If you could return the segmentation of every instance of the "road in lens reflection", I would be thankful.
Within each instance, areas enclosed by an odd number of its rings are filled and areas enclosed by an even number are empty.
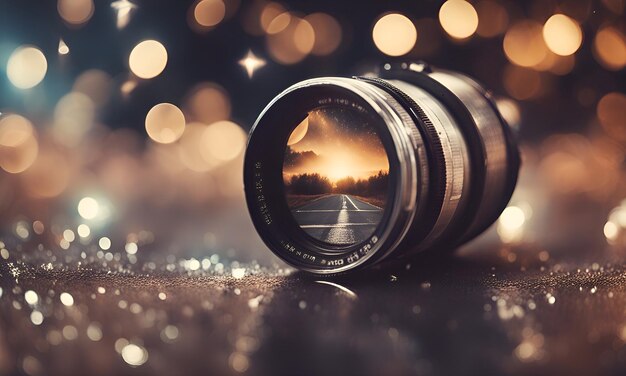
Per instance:
[[[383,214],[383,209],[350,195],[344,194],[333,194],[315,200],[291,211],[298,223],[308,234],[317,239],[333,244],[351,244],[363,241],[373,233]]]

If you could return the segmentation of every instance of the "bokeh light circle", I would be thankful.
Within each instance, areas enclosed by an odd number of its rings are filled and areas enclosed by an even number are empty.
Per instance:
[[[544,40],[542,32],[542,25],[534,21],[527,20],[521,21],[511,27],[507,32],[504,38],[503,43],[504,51],[507,58],[514,64],[524,67],[532,67],[541,63],[549,52]]]
[[[289,25],[291,21],[292,17],[289,12],[283,12],[272,19],[264,30],[269,34],[276,34],[286,29]]]
[[[464,39],[473,35],[477,30],[479,21],[477,12],[469,2],[462,0],[447,0],[441,7],[439,13],[439,20],[444,30],[452,37],[458,39]]]
[[[47,61],[44,55],[38,48],[30,46],[20,46],[10,56],[7,65],[7,75],[11,83],[16,87],[20,89],[29,89],[39,84],[45,76],[47,71]]]
[[[129,66],[132,72],[137,76],[144,79],[150,79],[155,77],[162,73],[167,64],[168,56],[166,48],[159,42],[155,40],[147,40],[141,42],[132,49],[129,58]]]
[[[95,219],[99,215],[100,211],[100,205],[98,201],[92,197],[83,197],[79,202],[77,206],[77,210],[80,216],[85,219],[90,220]]]
[[[476,3],[475,7],[478,17],[478,25],[476,31],[477,34],[482,37],[494,37],[505,32],[509,22],[509,16],[505,7],[501,4],[497,2],[489,0],[484,0]]]
[[[192,121],[198,121],[206,124],[210,124],[222,120],[226,120],[230,117],[231,111],[231,103],[227,92],[220,85],[210,82],[197,84],[190,92],[185,99],[185,113],[188,114]]]
[[[315,13],[305,17],[305,20],[309,22],[313,28],[315,33],[315,42],[311,52],[312,54],[321,56],[330,54],[336,50],[340,44],[342,39],[342,30],[338,21],[333,17],[324,13]]]
[[[372,37],[375,44],[378,49],[385,54],[391,56],[399,56],[404,55],[411,51],[417,40],[417,31],[412,21],[404,15],[396,13],[393,13],[382,16],[375,24],[372,33]]]
[[[208,126],[204,131],[202,135],[202,143],[205,148],[201,150],[206,160],[210,161],[213,159],[220,161],[228,161],[233,159],[239,155],[244,149],[247,138],[246,134],[241,127],[230,121],[219,121]]]
[[[583,36],[582,31],[577,22],[569,17],[562,14],[555,14],[548,19],[544,25],[543,30],[543,37],[549,49],[556,54],[562,56],[568,56],[573,54],[578,50],[582,43]]]
[[[91,69],[85,71],[78,76],[73,85],[73,91],[85,94],[89,97],[96,106],[100,107],[107,103],[110,96],[113,85],[112,78],[104,71],[96,69]]]
[[[271,57],[276,61],[283,64],[294,64],[302,60],[312,51],[315,41],[315,33],[313,28],[309,22],[303,19],[292,16],[290,16],[288,25],[280,31],[272,34],[267,34],[267,46]],[[278,21],[274,20],[269,28],[274,31],[273,24]]]
[[[285,8],[281,4],[273,2],[270,2],[265,5],[260,13],[259,20],[260,27],[267,33],[270,25],[276,18],[285,12]]]
[[[71,176],[70,164],[66,157],[58,151],[50,147],[43,147],[33,165],[22,174],[22,178],[25,189],[32,197],[39,198],[46,198],[55,197],[62,193],[67,187]]]
[[[54,121],[52,129],[52,134],[59,143],[71,147],[78,145],[83,139],[85,135],[93,126],[95,119],[95,106],[92,100],[85,94],[78,92],[70,92],[61,98],[55,107],[54,114]]]
[[[626,66],[626,36],[617,29],[612,27],[604,27],[598,31],[594,40],[594,53],[597,60],[606,68],[610,70],[620,70]]]
[[[30,121],[22,116],[13,114],[3,117],[0,121],[0,168],[10,173],[21,173],[30,167],[36,159],[38,154],[38,143],[35,131]]]
[[[58,0],[57,7],[59,14],[64,21],[72,25],[81,25],[87,22],[94,15],[94,5],[93,0]]]
[[[611,136],[621,141],[626,141],[626,95],[618,92],[612,92],[603,96],[598,103],[597,108],[597,115],[605,131]]]
[[[207,27],[212,27],[220,23],[224,18],[226,14],[226,8],[225,4],[223,0],[203,0],[198,2],[194,8],[194,17],[196,21],[200,26]]]
[[[175,105],[168,103],[161,103],[156,105],[146,114],[145,124],[146,132],[151,139],[156,142],[166,144],[174,142],[180,138],[184,132],[185,126],[185,118],[183,112]]]
[[[208,146],[204,144],[203,132],[207,129],[207,125],[198,122],[188,123],[177,146],[178,148],[179,161],[189,170],[197,172],[205,172],[210,170],[217,165],[217,161],[207,161],[204,155]]]
[[[504,86],[508,93],[514,98],[520,100],[527,100],[535,97],[540,93],[542,86],[542,82],[540,73],[530,69],[511,65],[505,67],[503,80],[504,82]]]

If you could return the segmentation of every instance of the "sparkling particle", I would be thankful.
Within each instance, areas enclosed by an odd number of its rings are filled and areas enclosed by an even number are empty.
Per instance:
[[[144,364],[148,359],[148,353],[146,349],[140,346],[133,344],[128,344],[122,348],[121,354],[124,361],[128,364],[132,366],[140,366]]]
[[[233,268],[232,271],[232,276],[236,279],[240,279],[244,277],[245,275],[246,269],[244,268]]]
[[[103,287],[101,286],[97,288],[98,293],[100,294],[104,294],[106,293],[106,289]]]
[[[58,53],[62,55],[66,55],[70,52],[69,48],[62,38],[59,40],[58,49]]]
[[[263,295],[260,295],[256,297],[251,299],[248,301],[248,305],[251,310],[255,310],[259,307],[260,303],[263,298]]]
[[[111,3],[111,8],[117,12],[117,20],[116,25],[118,29],[122,29],[127,26],[130,21],[131,16],[134,11],[138,6],[128,0],[117,0]]]
[[[551,294],[547,294],[546,296],[548,303],[552,305],[553,304],[556,302],[556,298],[552,295]]]
[[[43,314],[39,311],[33,311],[30,316],[30,318],[31,322],[35,325],[39,325],[43,323]]]
[[[39,298],[37,294],[37,293],[32,290],[29,290],[25,292],[24,297],[26,302],[31,306],[37,304]]]
[[[158,298],[163,301],[166,300],[167,296],[166,293],[162,292],[161,291],[158,295]]]
[[[245,69],[247,73],[249,78],[252,78],[256,70],[261,68],[266,65],[266,61],[254,55],[254,54],[250,49],[246,56],[239,61],[239,65]]]
[[[305,310],[307,306],[307,302],[303,300],[301,301],[300,301],[298,305],[300,309]]]
[[[74,303],[74,299],[72,295],[66,292],[64,292],[60,294],[60,301],[61,301],[63,305],[68,306],[68,307],[73,305]]]

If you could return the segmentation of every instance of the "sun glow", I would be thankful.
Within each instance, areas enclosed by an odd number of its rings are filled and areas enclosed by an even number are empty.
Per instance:
[[[285,180],[300,174],[317,174],[329,180],[331,184],[335,184],[339,180],[351,177],[356,180],[365,179],[378,174],[380,171],[387,172],[389,168],[387,156],[380,139],[370,127],[362,125],[364,121],[356,114],[340,111],[332,111],[325,109],[319,109],[310,112],[306,118],[292,131],[288,141],[288,148],[283,172]]]

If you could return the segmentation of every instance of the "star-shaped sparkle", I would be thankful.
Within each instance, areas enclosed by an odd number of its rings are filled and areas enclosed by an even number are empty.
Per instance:
[[[117,0],[111,3],[111,7],[117,12],[117,28],[122,29],[127,26],[130,21],[131,14],[137,7],[137,5],[133,3],[128,0]]]
[[[246,71],[250,79],[256,70],[266,65],[266,61],[258,57],[250,50],[249,50],[247,54],[244,58],[239,61],[239,65],[241,65]]]

